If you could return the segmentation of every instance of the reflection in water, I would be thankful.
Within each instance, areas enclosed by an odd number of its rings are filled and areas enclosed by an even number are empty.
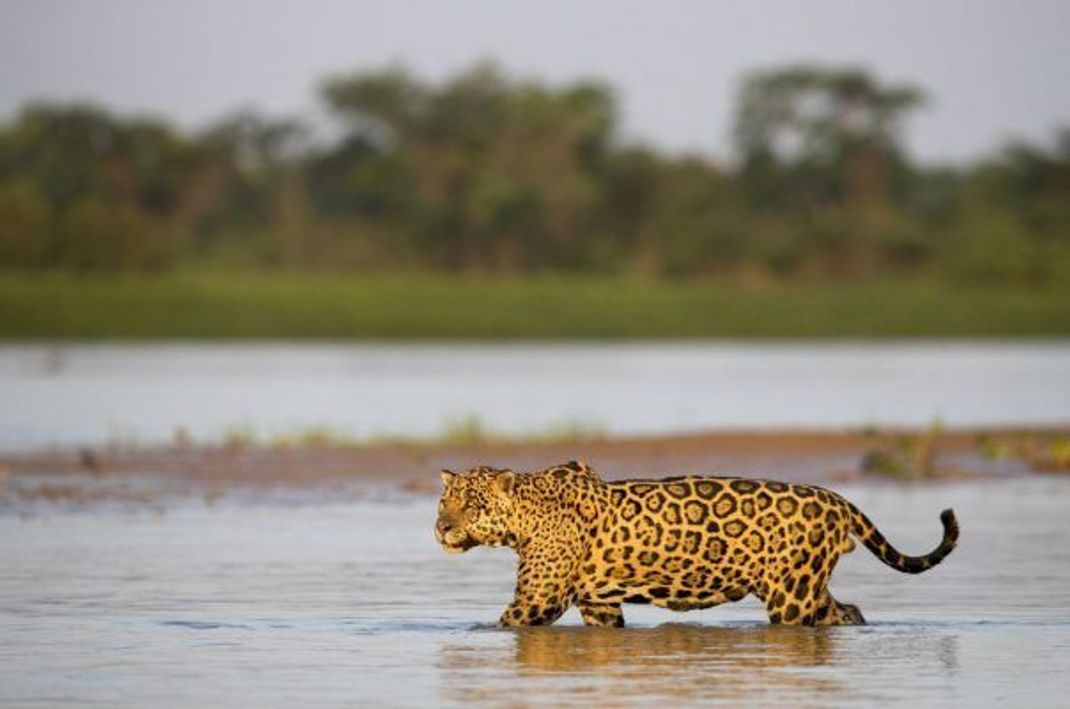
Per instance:
[[[843,691],[843,683],[837,679],[791,671],[824,665],[836,651],[836,638],[829,632],[795,632],[789,628],[756,627],[752,628],[723,628],[673,624],[645,630],[640,629],[615,633],[610,628],[587,634],[581,629],[557,633],[521,632],[517,639],[516,660],[524,671],[586,672],[595,667],[601,692],[611,697],[658,696],[682,699],[713,698],[732,699],[752,695],[757,684],[763,693],[775,694],[802,690],[830,698]]]
[[[612,704],[637,701],[676,702],[720,701],[734,704],[759,701],[821,706],[865,698],[875,700],[896,697],[896,686],[871,680],[891,671],[899,683],[906,679],[897,665],[922,666],[940,676],[952,676],[958,665],[956,638],[911,628],[795,628],[748,624],[722,627],[672,623],[650,628],[542,627],[495,631],[504,642],[487,642],[485,638],[442,645],[440,665],[445,683],[443,694],[454,701],[470,703],[501,702],[506,687],[510,698],[555,703],[583,701]],[[874,673],[864,688],[845,669]]]
[[[516,659],[519,665],[532,670],[564,671],[603,666],[612,671],[625,667],[639,674],[662,673],[668,666],[719,667],[736,667],[754,670],[761,669],[820,665],[828,660],[834,648],[834,639],[826,632],[794,632],[790,629],[765,626],[742,628],[726,628],[674,623],[647,629],[637,629],[615,632],[611,629],[562,628],[555,632],[535,632],[531,629],[518,633]]]

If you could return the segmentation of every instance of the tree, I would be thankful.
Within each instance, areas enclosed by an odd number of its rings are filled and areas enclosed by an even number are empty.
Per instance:
[[[51,232],[48,205],[34,183],[25,180],[19,181],[0,181],[0,268],[31,268],[45,265],[50,245]]]
[[[582,236],[600,205],[599,171],[614,125],[615,108],[610,91],[599,84],[579,83],[559,88],[510,79],[491,63],[481,63],[436,87],[417,80],[401,69],[337,78],[325,84],[324,96],[330,109],[349,129],[344,145],[360,148],[352,153],[352,164],[340,173],[349,175],[354,204],[393,205],[407,209],[404,231],[437,265],[457,269],[574,267],[587,261]],[[368,174],[385,174],[389,180],[369,180]]]
[[[835,69],[816,66],[800,66],[753,73],[743,82],[735,121],[734,141],[742,162],[742,175],[757,203],[797,205],[863,203],[888,199],[890,172],[903,158],[900,133],[907,115],[921,105],[925,97],[919,88],[905,84],[884,84],[860,69]]]

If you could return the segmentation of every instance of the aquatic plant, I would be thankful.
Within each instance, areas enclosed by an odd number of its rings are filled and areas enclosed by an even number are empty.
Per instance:
[[[936,417],[923,432],[897,435],[889,442],[886,438],[881,437],[876,428],[868,429],[862,433],[865,437],[873,440],[862,457],[858,468],[865,475],[877,475],[907,479],[926,479],[945,476],[949,471],[938,466],[937,457],[937,444],[944,430],[943,422]]]
[[[1018,460],[1027,464],[1031,470],[1039,472],[1063,472],[1070,471],[1070,435],[1064,433],[1035,431],[1014,434],[994,435],[983,434],[978,436],[976,445],[983,455],[990,460]]]

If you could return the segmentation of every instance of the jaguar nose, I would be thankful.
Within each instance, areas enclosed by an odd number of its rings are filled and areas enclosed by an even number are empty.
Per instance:
[[[453,527],[448,521],[444,520],[439,520],[436,525],[438,531],[440,535],[446,535]]]

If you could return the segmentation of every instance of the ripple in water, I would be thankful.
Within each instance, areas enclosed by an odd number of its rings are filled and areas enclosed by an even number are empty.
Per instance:
[[[140,513],[110,509],[0,519],[0,704],[143,706],[151,704],[229,706],[387,703],[395,705],[602,704],[786,704],[799,707],[900,702],[929,706],[1060,705],[1070,687],[1070,526],[1066,519],[1070,479],[1035,479],[919,487],[870,486],[843,490],[870,514],[894,543],[907,552],[929,549],[940,534],[938,510],[954,505],[964,531],[959,548],[943,565],[921,576],[897,575],[861,549],[843,559],[834,581],[836,597],[859,604],[871,625],[858,628],[798,629],[767,626],[760,606],[752,600],[683,615],[646,607],[627,607],[627,629],[583,629],[574,610],[556,627],[510,631],[491,626],[512,591],[514,559],[506,550],[476,550],[458,557],[441,554],[430,535],[434,500],[289,507],[241,503]]]

